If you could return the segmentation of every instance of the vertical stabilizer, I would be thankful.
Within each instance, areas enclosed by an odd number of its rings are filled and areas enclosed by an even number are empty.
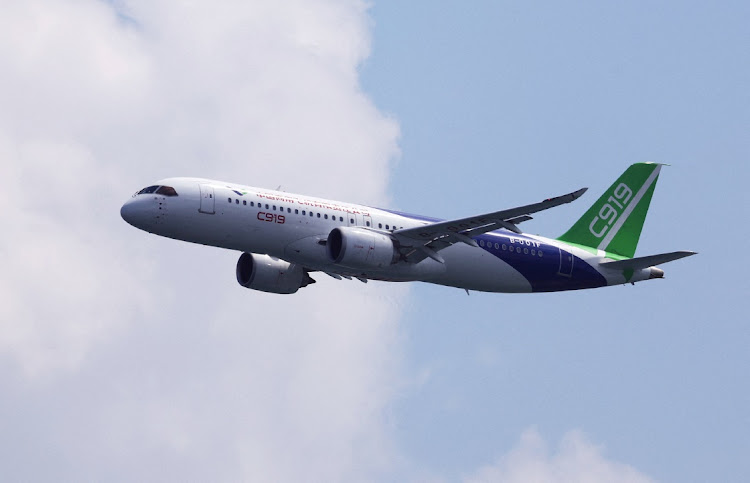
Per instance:
[[[584,215],[565,233],[558,240],[591,248],[601,250],[627,258],[633,258],[662,165],[654,163],[638,163],[630,166]]]

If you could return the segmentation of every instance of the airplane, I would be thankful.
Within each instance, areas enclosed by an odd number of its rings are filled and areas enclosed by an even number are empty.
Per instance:
[[[625,284],[664,277],[664,272],[655,266],[695,254],[690,251],[678,251],[634,258],[634,254],[662,165],[658,163],[638,163],[631,165],[568,231],[554,239],[524,233],[518,226],[535,213],[577,200],[588,188],[523,206],[451,220],[445,220],[356,204],[200,178],[177,177],[161,180],[135,193],[121,208],[121,217],[132,226],[159,236],[242,252],[234,270],[241,287],[277,294],[292,294],[316,281],[309,274],[318,271],[337,279],[375,280],[397,282],[420,281],[474,291],[516,293],[565,291]]]

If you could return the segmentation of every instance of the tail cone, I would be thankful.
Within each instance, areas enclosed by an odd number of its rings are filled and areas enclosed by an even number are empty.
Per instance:
[[[650,272],[649,279],[662,278],[664,278],[664,271],[658,268],[654,267],[650,267]]]

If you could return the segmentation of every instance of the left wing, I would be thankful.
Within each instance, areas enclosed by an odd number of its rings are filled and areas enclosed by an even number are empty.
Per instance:
[[[516,224],[533,219],[528,215],[574,201],[582,195],[588,188],[583,188],[574,192],[528,205],[460,219],[438,222],[423,226],[398,230],[392,233],[393,237],[399,242],[401,255],[406,262],[417,263],[428,257],[444,264],[443,259],[437,252],[459,241],[475,247],[478,245],[471,237],[502,228],[507,229],[516,233],[521,233]]]

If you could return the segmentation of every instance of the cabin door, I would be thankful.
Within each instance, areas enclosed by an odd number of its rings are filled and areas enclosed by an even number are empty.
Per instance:
[[[215,201],[214,190],[213,186],[206,184],[200,184],[200,195],[201,195],[199,212],[209,214],[215,214]]]

